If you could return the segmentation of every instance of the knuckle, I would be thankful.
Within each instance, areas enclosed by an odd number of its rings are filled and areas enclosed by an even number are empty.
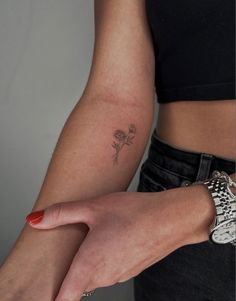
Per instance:
[[[86,214],[90,223],[90,225],[94,227],[98,222],[99,220],[100,213],[99,209],[99,205],[95,202],[97,201],[91,201],[91,200],[86,203]]]
[[[97,210],[96,202],[95,202],[91,200],[87,201],[85,205],[89,214],[92,215],[94,215]]]
[[[57,204],[53,204],[51,208],[52,208],[52,212],[51,216],[52,222],[56,222],[55,223],[60,220],[61,220],[63,210],[62,205],[61,203],[55,203]]]

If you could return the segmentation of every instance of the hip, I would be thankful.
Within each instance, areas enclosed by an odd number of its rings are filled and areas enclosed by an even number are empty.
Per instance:
[[[149,147],[147,159],[142,164],[140,172],[139,185],[138,189],[150,191],[156,191],[168,189],[187,185],[192,183],[192,182],[205,180],[210,177],[212,172],[216,170],[224,171],[229,174],[235,173],[236,169],[236,160],[221,156],[217,156],[211,153],[194,151],[188,149],[180,148],[168,143],[160,138],[157,133],[156,129],[154,129],[151,138],[151,142]]]
[[[134,278],[134,291],[135,301],[150,301],[154,300],[167,301],[172,300],[179,301],[192,300],[196,301],[205,300],[234,300],[235,292],[235,247],[231,244],[217,245],[205,241],[201,243],[186,245],[176,250],[160,261],[147,268]],[[230,174],[235,172],[236,164],[235,160],[230,159],[203,152],[191,151],[187,149],[179,148],[167,143],[159,138],[155,129],[151,137],[151,143],[148,152],[148,156],[141,166],[139,182],[137,192],[157,192],[177,187],[190,185],[192,182],[205,180],[211,176],[212,171],[217,170],[224,171]]]

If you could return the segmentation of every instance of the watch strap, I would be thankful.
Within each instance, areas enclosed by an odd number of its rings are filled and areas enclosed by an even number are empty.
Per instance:
[[[211,178],[201,181],[194,182],[193,185],[198,184],[204,184],[208,189],[211,194],[213,200],[215,205],[216,211],[216,215],[214,220],[213,227],[211,227],[211,232],[213,232],[215,227],[216,227],[223,222],[229,219],[236,219],[236,196],[232,192],[229,187],[232,186],[236,187],[236,183],[234,183],[227,173],[223,172],[225,171],[219,172],[218,170],[214,170]],[[236,246],[236,238],[230,243]],[[211,239],[208,241],[212,242]]]

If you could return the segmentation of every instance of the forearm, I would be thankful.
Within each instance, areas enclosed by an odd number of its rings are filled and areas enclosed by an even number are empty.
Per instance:
[[[114,191],[125,190],[128,186],[142,157],[148,138],[151,127],[153,112],[155,59],[151,37],[145,11],[145,2],[137,0],[133,1],[100,1],[95,1],[95,40],[93,60],[87,84],[79,103],[69,117],[62,131],[50,162],[44,181],[32,210],[39,210],[54,203],[87,199]],[[26,224],[23,229],[11,253],[0,270],[0,299],[6,301],[5,292],[13,291],[13,286],[20,288],[25,286],[32,291],[32,296],[26,295],[22,298],[11,298],[20,301],[41,299],[49,301],[53,290],[60,287],[60,282],[64,276],[78,247],[83,239],[88,229],[82,224],[69,225],[46,231],[37,231]],[[127,133],[130,124],[134,124],[137,130],[132,145],[125,145],[119,153],[118,164],[113,165],[113,157],[115,150],[112,146],[114,139],[113,135],[115,130],[120,129]],[[40,295],[35,293],[35,288],[40,288]],[[1,285],[8,280],[10,285]]]
[[[55,202],[68,201],[89,198],[111,192],[123,190],[126,190],[135,172],[142,157],[148,138],[152,120],[152,108],[144,108],[135,105],[135,100],[131,101],[124,99],[120,100],[106,95],[84,100],[83,98],[72,112],[67,120],[59,138],[49,165],[48,170],[35,205],[33,210],[38,210]],[[118,155],[118,162],[116,165],[113,160],[116,150],[112,147],[113,141],[117,141],[113,135],[115,130],[120,129],[128,134],[129,124],[134,124],[136,128],[136,133],[131,145],[124,145]],[[129,105],[132,109],[127,109]]]
[[[152,120],[152,110],[133,105],[132,110],[126,108],[131,105],[126,103],[124,99],[108,99],[105,95],[103,99],[99,98],[89,100],[81,99],[68,118],[63,128],[52,156],[45,178],[33,209],[35,211],[49,206],[53,203],[87,199],[111,192],[127,189],[141,159],[147,142]],[[30,283],[37,270],[38,276],[31,285],[32,291],[38,286],[42,287],[42,297],[46,301],[53,297],[66,273],[71,261],[87,232],[88,228],[82,224],[67,225],[52,230],[44,231],[33,229],[26,224],[1,270],[0,277],[0,296],[2,287],[13,279],[18,278],[18,283],[12,281],[13,285],[12,290],[24,290],[24,285]],[[115,130],[120,129],[127,133],[130,124],[134,124],[136,128],[135,136],[131,145],[124,145],[118,155],[118,163],[114,164],[115,149],[111,146],[114,140],[113,134]],[[25,277],[21,275],[23,269]],[[142,120],[151,120],[146,123]],[[28,273],[26,267],[27,262]]]

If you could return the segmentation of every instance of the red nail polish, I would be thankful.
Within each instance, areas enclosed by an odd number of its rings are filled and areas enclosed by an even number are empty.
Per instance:
[[[41,211],[37,211],[33,212],[26,216],[26,218],[27,222],[31,224],[35,224],[39,223],[42,219],[44,214],[44,210],[39,210]]]

